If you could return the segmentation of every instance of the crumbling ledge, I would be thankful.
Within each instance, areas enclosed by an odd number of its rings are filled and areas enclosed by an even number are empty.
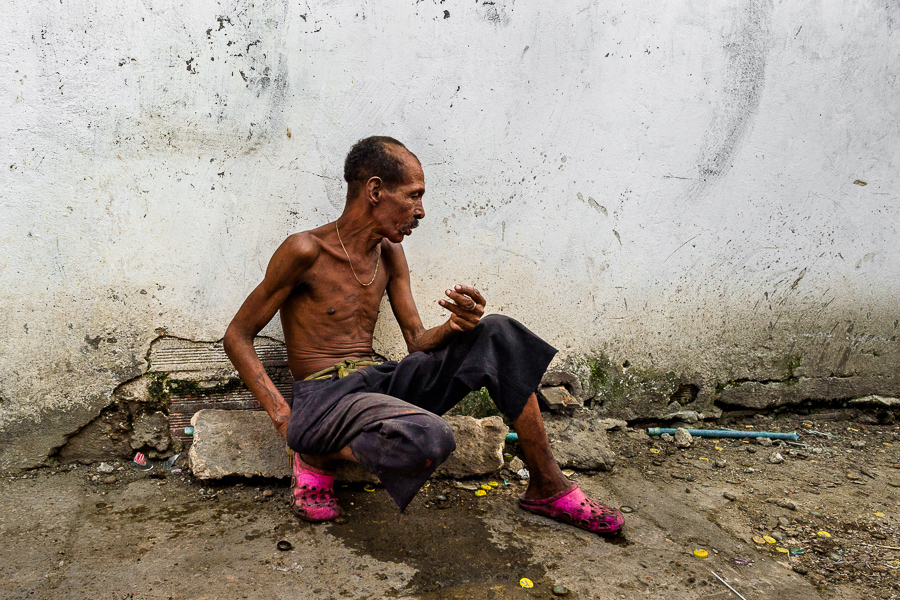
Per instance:
[[[875,395],[897,395],[900,390],[900,380],[894,377],[861,376],[849,377],[797,378],[785,381],[763,382],[750,381],[725,385],[716,397],[715,404],[723,409],[743,409],[768,410],[791,405],[797,405],[812,401],[835,401]]]

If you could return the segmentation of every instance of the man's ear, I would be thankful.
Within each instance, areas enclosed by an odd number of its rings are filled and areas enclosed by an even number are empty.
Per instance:
[[[374,176],[369,179],[366,183],[366,193],[367,199],[374,207],[379,201],[379,195],[383,188],[383,183],[380,177]]]

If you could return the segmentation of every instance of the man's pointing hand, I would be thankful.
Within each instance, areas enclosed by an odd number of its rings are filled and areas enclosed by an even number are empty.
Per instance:
[[[450,328],[456,331],[468,331],[474,328],[479,322],[484,313],[486,301],[479,291],[474,287],[462,285],[457,285],[452,289],[448,289],[444,292],[448,298],[439,300],[440,305],[451,312],[450,321]]]

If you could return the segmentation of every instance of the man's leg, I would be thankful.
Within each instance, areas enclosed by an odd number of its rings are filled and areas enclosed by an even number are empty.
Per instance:
[[[303,453],[292,456],[292,468],[294,479],[292,487],[292,508],[299,517],[312,521],[332,520],[341,513],[333,494],[333,481],[338,460],[350,460],[358,463],[377,476],[401,510],[405,509],[420,487],[455,448],[452,430],[446,422],[438,416],[395,398],[383,394],[362,392],[344,396],[348,409],[342,411],[340,434],[329,438],[344,446],[338,446],[339,450],[325,453],[336,445],[319,444],[314,442],[294,445]],[[326,452],[315,452],[326,448]]]
[[[519,443],[525,458],[530,474],[529,487],[522,497],[535,500],[550,497],[571,487],[572,483],[563,474],[553,456],[545,430],[536,395],[532,393],[520,415],[512,424],[519,437]]]
[[[345,461],[358,462],[353,454],[349,444],[337,452],[324,456],[318,456],[303,454],[301,456],[302,460],[307,464],[316,468],[327,471],[334,471],[338,461],[344,460]]]

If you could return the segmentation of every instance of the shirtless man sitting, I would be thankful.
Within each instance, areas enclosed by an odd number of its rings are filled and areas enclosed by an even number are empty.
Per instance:
[[[621,512],[592,500],[562,474],[551,453],[535,392],[556,350],[513,319],[497,315],[483,316],[486,302],[479,290],[463,284],[447,289],[439,304],[449,312],[449,318],[436,328],[424,328],[412,295],[408,265],[401,242],[423,219],[424,174],[420,162],[402,143],[390,137],[370,137],[356,143],[346,158],[344,176],[348,186],[345,209],[337,221],[288,237],[274,253],[262,282],[252,291],[228,327],[224,340],[225,350],[247,386],[254,394],[292,450],[292,512],[309,521],[328,521],[342,514],[332,489],[336,460],[356,461],[376,475],[402,511],[455,446],[452,431],[441,417],[471,391],[485,387],[500,410],[511,420],[531,475],[529,486],[519,499],[520,507],[597,533],[616,534],[624,523]],[[295,379],[291,399],[285,400],[269,378],[254,349],[253,339],[279,310],[292,374]],[[385,291],[410,353],[401,361],[375,362],[372,341],[380,304]]]

